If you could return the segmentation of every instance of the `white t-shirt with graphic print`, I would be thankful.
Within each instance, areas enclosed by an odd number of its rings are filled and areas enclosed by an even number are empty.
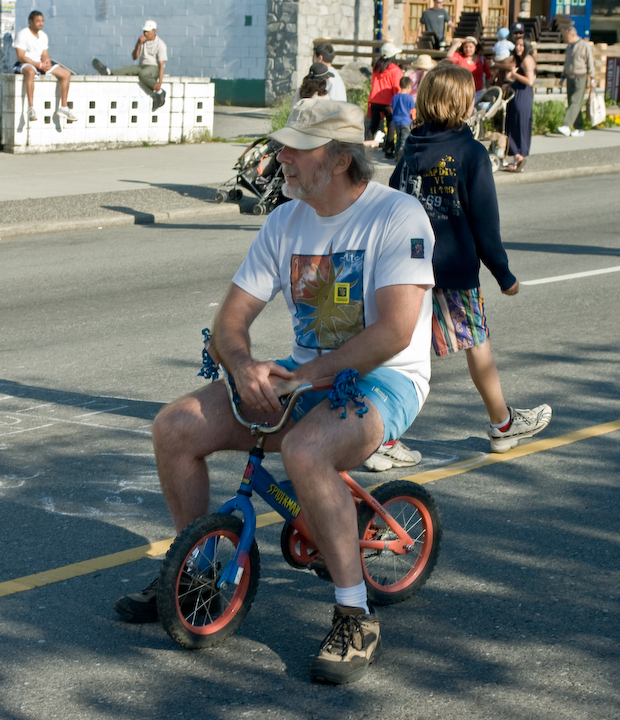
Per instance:
[[[235,284],[259,300],[269,303],[281,290],[293,319],[293,359],[300,363],[309,362],[320,354],[337,348],[378,319],[375,295],[377,289],[391,285],[410,284],[427,286],[419,318],[409,346],[382,365],[399,371],[415,383],[422,405],[429,391],[433,272],[432,265],[434,235],[426,213],[417,199],[371,181],[355,203],[337,216],[321,217],[304,201],[293,200],[278,207],[267,219],[253,243],[246,258],[233,278]]]

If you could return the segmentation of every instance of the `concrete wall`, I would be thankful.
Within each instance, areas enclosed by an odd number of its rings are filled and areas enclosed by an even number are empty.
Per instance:
[[[184,77],[166,77],[162,86],[168,95],[164,106],[152,111],[152,96],[133,77],[73,76],[69,94],[69,104],[78,120],[71,123],[55,114],[59,104],[58,82],[52,77],[38,78],[35,84],[34,105],[38,120],[31,122],[27,119],[28,104],[22,75],[4,74],[2,78],[2,142],[7,153],[30,153],[128,146],[144,144],[164,144],[198,139],[207,131],[212,134],[214,110],[214,86],[208,80]]]

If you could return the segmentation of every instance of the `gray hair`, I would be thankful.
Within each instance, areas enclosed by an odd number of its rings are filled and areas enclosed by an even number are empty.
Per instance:
[[[333,140],[327,145],[330,160],[335,161],[342,154],[349,155],[352,160],[347,170],[347,174],[352,184],[357,185],[369,182],[372,178],[374,174],[374,165],[367,155],[365,146],[360,143],[352,143]]]

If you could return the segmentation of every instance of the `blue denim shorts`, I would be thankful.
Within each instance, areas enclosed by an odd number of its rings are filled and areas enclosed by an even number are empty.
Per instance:
[[[380,367],[357,380],[358,389],[364,394],[364,401],[371,401],[382,417],[384,428],[384,443],[401,437],[415,419],[419,411],[419,399],[414,383],[401,373],[390,368]],[[293,417],[297,422],[302,418],[313,408],[327,398],[329,391],[310,391],[301,396],[293,413]],[[293,370],[300,364],[290,358],[274,361],[289,370]],[[354,412],[350,407],[347,412]],[[338,408],[333,412],[339,412]]]

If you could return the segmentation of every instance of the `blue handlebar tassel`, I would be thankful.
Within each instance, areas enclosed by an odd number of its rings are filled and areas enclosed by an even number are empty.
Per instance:
[[[331,409],[342,408],[341,418],[346,419],[346,407],[349,401],[352,401],[357,408],[357,413],[360,418],[369,410],[363,401],[364,395],[357,386],[357,379],[359,374],[356,370],[350,369],[346,369],[339,372],[336,376],[331,390],[329,391],[328,398],[331,404]]]
[[[219,366],[213,360],[209,354],[208,350],[209,348],[209,342],[211,338],[211,332],[209,328],[205,328],[202,332],[204,339],[204,347],[202,353],[202,357],[203,365],[198,375],[212,380],[213,383],[219,376]]]

